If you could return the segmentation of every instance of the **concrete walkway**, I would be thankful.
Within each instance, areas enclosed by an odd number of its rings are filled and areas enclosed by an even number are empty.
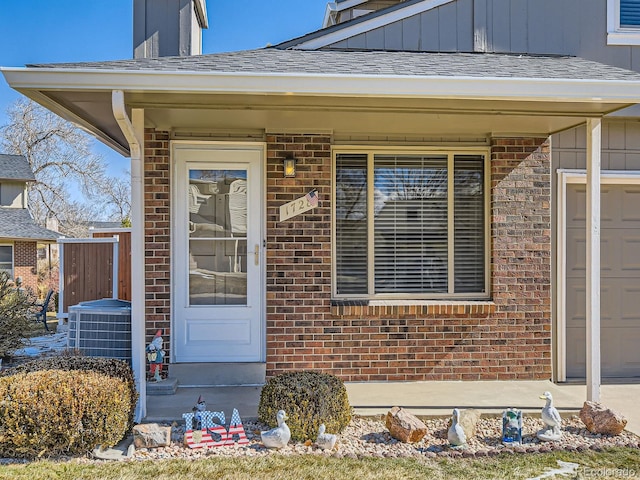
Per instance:
[[[538,415],[544,404],[538,397],[548,390],[552,393],[555,405],[564,417],[578,412],[586,399],[586,386],[573,384],[555,384],[549,381],[496,381],[466,382],[405,382],[346,383],[349,400],[356,414],[366,416],[385,415],[392,406],[401,406],[420,416],[449,416],[454,407],[479,409],[484,414],[500,414],[505,409],[511,407],[522,409],[527,414]],[[238,409],[242,417],[247,419],[256,418],[260,396],[260,387],[251,386],[247,387],[179,388],[175,395],[147,396],[147,416],[144,420],[149,422],[166,421],[181,421],[182,413],[190,412],[201,394],[205,400],[209,410],[222,411],[230,415],[234,407]],[[640,409],[636,407],[640,394],[640,384],[602,385],[602,403],[624,415],[628,420],[627,429],[640,435]]]

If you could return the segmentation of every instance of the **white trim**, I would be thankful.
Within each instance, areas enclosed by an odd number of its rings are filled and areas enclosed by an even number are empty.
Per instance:
[[[337,12],[336,2],[328,2],[326,6],[325,13],[322,25],[322,28],[326,28],[335,24],[335,15]]]
[[[587,198],[586,203],[586,356],[587,369],[586,373],[587,401],[600,402],[601,364],[600,326],[601,322],[601,290],[600,286],[601,266],[601,236],[600,231],[601,225],[601,169],[602,131],[600,118],[591,118],[586,121]]]
[[[558,169],[556,172],[558,180],[557,189],[557,233],[556,272],[557,336],[557,343],[556,348],[557,356],[556,365],[558,382],[566,382],[566,372],[567,364],[566,351],[567,347],[566,340],[566,256],[567,249],[566,240],[566,216],[567,184],[579,184],[586,185],[586,169]],[[640,171],[602,170],[601,175],[601,185],[640,185]]]
[[[313,50],[321,48],[370,31],[427,11],[442,6],[455,0],[424,0],[424,1],[398,9],[365,21],[359,22],[350,26],[346,26],[335,31],[306,41],[292,47],[293,49]],[[362,0],[346,1],[343,9],[338,4],[339,12],[366,2]]]
[[[342,0],[344,1],[340,1],[334,2],[336,10],[338,12],[346,10],[350,8],[352,8],[368,2],[370,0]]]
[[[638,28],[620,27],[620,0],[607,0],[607,45],[640,45],[640,27]]]
[[[566,79],[445,76],[314,74],[223,72],[177,72],[32,68],[0,68],[11,87],[25,94],[38,94],[37,90],[72,90],[76,91],[123,90],[135,92],[223,93],[283,95],[337,96],[401,98],[422,98],[568,102],[591,103],[640,103],[640,80]]]

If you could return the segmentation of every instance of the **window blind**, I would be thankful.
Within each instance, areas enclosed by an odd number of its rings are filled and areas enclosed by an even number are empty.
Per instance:
[[[375,250],[375,293],[401,293],[447,292],[447,257],[448,253],[447,230],[447,156],[398,156],[376,155],[374,162],[375,196],[374,246]]]
[[[336,159],[336,264],[336,285],[338,294],[368,294],[367,259],[368,248],[367,240],[367,154],[339,154]]]
[[[620,0],[620,27],[640,27],[640,0]]]
[[[484,193],[484,160],[482,156],[455,155],[454,160],[454,226],[455,232],[454,247],[454,275],[455,293],[464,293],[483,292],[485,283],[485,239],[484,226],[485,222]]]

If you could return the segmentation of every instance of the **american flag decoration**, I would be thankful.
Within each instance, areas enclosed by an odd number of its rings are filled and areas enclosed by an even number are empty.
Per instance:
[[[184,440],[188,447],[193,449],[213,447],[219,447],[227,444],[228,436],[227,430],[224,426],[225,420],[224,412],[215,412],[205,411],[201,413],[202,430],[193,431],[193,425],[194,413],[187,413],[182,415],[185,420],[186,428]],[[221,421],[222,425],[214,422],[214,417]]]
[[[305,197],[311,207],[317,207],[318,203],[318,197],[317,190],[313,190],[311,191],[305,195]]]
[[[249,443],[239,414],[237,409],[234,408],[231,420],[229,427],[227,441],[226,445],[232,445],[237,442],[234,442],[234,436],[237,435],[238,437],[237,444],[244,445]]]
[[[194,449],[204,448],[213,446],[213,439],[210,434],[209,435],[205,429],[201,430],[193,431],[193,425],[194,413],[186,413],[182,415],[185,420],[186,428],[184,439],[184,442],[189,448]],[[210,412],[202,412],[203,416],[203,424],[204,422],[204,414]]]

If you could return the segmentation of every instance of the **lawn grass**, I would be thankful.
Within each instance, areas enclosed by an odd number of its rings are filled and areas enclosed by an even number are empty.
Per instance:
[[[640,478],[640,450],[628,448],[614,448],[599,452],[555,452],[546,454],[508,455],[478,459],[373,459],[327,458],[309,455],[286,456],[277,454],[254,458],[223,458],[211,457],[199,460],[188,460],[180,459],[156,461],[132,462],[93,463],[40,461],[22,465],[10,465],[0,466],[0,480],[74,479],[91,480],[127,480],[150,479],[159,480],[182,479],[263,479],[277,480],[294,479],[298,480],[385,479],[396,480],[419,479],[457,479],[461,480],[490,479],[524,479],[542,475],[549,468],[558,468],[557,460],[575,463],[594,469],[609,469],[613,475],[584,475],[579,469],[577,478]]]

